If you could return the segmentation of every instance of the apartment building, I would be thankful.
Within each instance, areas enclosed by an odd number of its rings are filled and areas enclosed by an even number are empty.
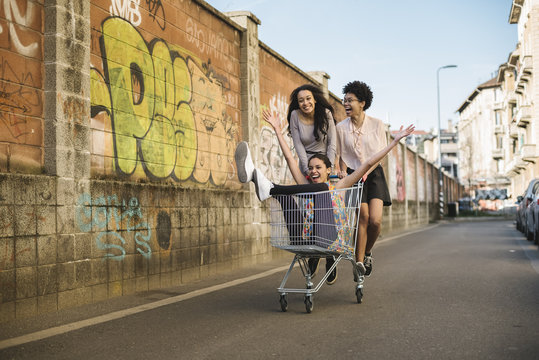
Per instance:
[[[513,200],[524,191],[525,186],[533,178],[539,176],[538,152],[537,141],[539,134],[539,78],[534,75],[534,69],[539,69],[539,0],[514,0],[511,4],[509,23],[517,24],[518,40],[515,50],[510,53],[507,62],[500,65],[497,76],[478,86],[459,108],[458,112],[460,117],[458,126],[459,142],[459,180],[473,197],[485,194],[499,193],[506,194]]]
[[[518,41],[515,49],[510,55],[507,62],[500,66],[498,77],[502,84],[503,95],[504,99],[502,113],[507,116],[507,125],[503,143],[503,154],[506,158],[504,172],[511,179],[511,189],[510,193],[514,198],[522,193],[530,180],[535,177],[539,176],[538,152],[537,141],[539,137],[539,77],[534,75],[539,67],[539,0],[513,0],[509,17],[509,23],[517,25]]]
[[[468,193],[473,196],[484,191],[508,186],[510,182],[504,173],[505,161],[503,153],[504,125],[503,98],[501,84],[497,78],[493,78],[478,86],[458,109],[460,119],[458,125],[458,156],[460,168],[459,180],[466,188]]]

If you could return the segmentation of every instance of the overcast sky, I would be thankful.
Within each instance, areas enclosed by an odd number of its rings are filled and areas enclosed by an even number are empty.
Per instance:
[[[446,128],[448,119],[459,120],[456,111],[477,86],[495,76],[499,65],[505,62],[517,44],[517,27],[508,23],[511,0],[505,0],[323,0],[206,0],[220,12],[240,10],[250,11],[261,20],[259,39],[304,71],[322,70],[330,74],[329,89],[337,96],[342,97],[342,87],[347,81],[360,80],[370,85],[375,96],[369,114],[391,124],[392,128],[415,122],[417,129],[428,130],[437,126],[436,69],[449,64],[459,65],[454,69],[445,69],[440,72],[441,116],[442,128]]]

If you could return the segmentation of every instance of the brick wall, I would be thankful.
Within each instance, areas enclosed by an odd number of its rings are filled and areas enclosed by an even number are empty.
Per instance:
[[[43,6],[42,1],[23,0],[9,0],[3,2],[0,8],[0,172],[17,172],[38,174],[42,172],[43,162],[43,23]]]

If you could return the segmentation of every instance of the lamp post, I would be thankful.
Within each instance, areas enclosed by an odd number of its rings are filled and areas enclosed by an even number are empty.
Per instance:
[[[443,218],[444,206],[443,180],[442,170],[441,141],[441,132],[440,109],[440,97],[439,76],[440,70],[450,68],[456,68],[458,65],[445,65],[437,69],[437,95],[438,117],[438,130],[439,144],[438,148],[439,152],[438,154],[439,158],[439,204],[440,218]]]

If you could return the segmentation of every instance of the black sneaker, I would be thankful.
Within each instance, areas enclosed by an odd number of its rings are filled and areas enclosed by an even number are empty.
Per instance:
[[[319,266],[320,258],[309,258],[308,260],[308,264],[310,275],[311,273],[311,278],[314,278],[318,270]]]
[[[331,272],[327,278],[326,281],[328,285],[330,285],[334,284],[337,279],[337,267],[335,267]],[[326,272],[328,272],[334,263],[335,262],[333,258],[332,257],[328,257],[327,259],[326,257]]]
[[[373,266],[373,260],[372,253],[364,256],[364,265],[366,270],[365,272],[365,276],[370,276]]]

